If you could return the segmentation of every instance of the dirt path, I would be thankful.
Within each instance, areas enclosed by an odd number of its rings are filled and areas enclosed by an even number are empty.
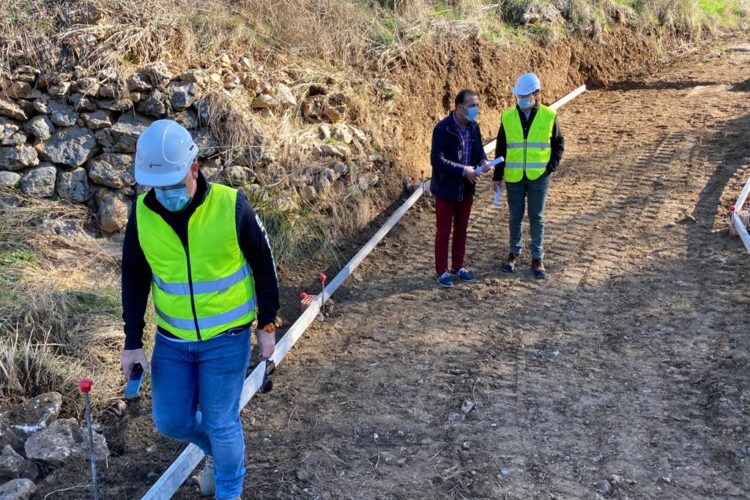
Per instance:
[[[553,183],[548,207],[547,258],[550,279],[541,283],[529,277],[527,251],[520,272],[511,277],[499,273],[499,258],[505,253],[507,208],[494,209],[486,179],[473,216],[468,254],[480,281],[450,290],[438,289],[432,278],[433,209],[427,200],[406,218],[338,296],[334,315],[311,330],[282,365],[273,394],[255,399],[246,414],[249,470],[245,494],[247,498],[598,498],[668,498],[745,497],[750,489],[750,315],[750,259],[738,241],[727,236],[724,210],[750,173],[750,45],[688,56],[658,77],[589,93],[563,109],[561,119],[568,140],[564,165]],[[476,406],[467,415],[461,410],[466,401]],[[182,497],[194,496],[184,487]]]

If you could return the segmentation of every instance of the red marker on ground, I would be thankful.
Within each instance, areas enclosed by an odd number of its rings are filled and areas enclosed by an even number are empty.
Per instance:
[[[323,307],[325,299],[325,283],[327,278],[325,274],[321,273],[319,276],[319,280],[321,281],[321,285],[322,289],[321,294],[321,314],[323,311]]]
[[[85,404],[85,416],[87,425],[88,433],[91,468],[92,472],[92,487],[94,500],[99,500],[97,481],[96,464],[96,454],[94,449],[93,430],[93,426],[89,393],[93,385],[93,380],[86,378],[80,380],[78,386],[80,391],[82,392]]]

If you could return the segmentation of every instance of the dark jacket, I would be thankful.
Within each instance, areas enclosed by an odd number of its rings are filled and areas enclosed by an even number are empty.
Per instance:
[[[235,215],[240,249],[252,270],[256,291],[258,307],[258,322],[261,327],[274,321],[279,307],[279,291],[274,260],[265,230],[242,191],[238,192]],[[152,279],[152,272],[138,239],[134,203],[126,229],[123,247],[122,270],[122,300],[125,337],[125,349],[135,349],[143,347],[142,336],[145,325],[144,317]],[[210,187],[204,176],[199,174],[197,190],[189,205],[181,212],[169,212],[158,201],[153,190],[147,193],[144,202],[146,206],[161,216],[171,227],[182,241],[183,245],[187,245],[187,231],[189,219],[196,209],[205,199]],[[162,334],[173,337],[169,332],[159,329]]]
[[[462,201],[465,196],[475,194],[475,185],[464,177],[464,169],[465,165],[476,167],[486,158],[483,147],[480,128],[477,123],[469,123],[471,142],[471,157],[468,162],[463,160],[463,147],[460,135],[452,112],[435,126],[433,133],[430,160],[431,158],[432,174],[430,185],[430,190],[435,197],[453,201]]]
[[[551,139],[551,157],[546,169],[546,175],[556,171],[561,160],[564,150],[564,139],[556,117],[555,119]],[[501,122],[497,135],[496,152],[496,157],[502,156],[507,157],[507,139]],[[529,130],[538,109],[538,104],[531,109],[528,119],[523,111],[518,108],[520,116],[524,137],[527,138]],[[503,178],[505,162],[502,162],[495,167],[493,177],[493,181],[501,181]]]

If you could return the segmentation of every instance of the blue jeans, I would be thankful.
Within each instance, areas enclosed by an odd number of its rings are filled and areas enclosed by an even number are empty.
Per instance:
[[[543,245],[544,235],[544,212],[549,183],[549,175],[545,174],[541,178],[531,181],[524,177],[521,181],[513,183],[506,182],[507,199],[509,210],[509,242],[510,252],[520,256],[522,239],[522,222],[526,203],[528,203],[528,213],[531,236],[531,247],[532,259],[543,259],[544,255]]]
[[[244,437],[240,420],[240,397],[250,357],[250,328],[228,332],[206,341],[182,342],[169,339],[157,333],[152,359],[152,407],[154,423],[158,431],[166,437],[195,444],[207,455],[213,456],[215,469],[216,499],[234,498],[241,495],[245,472],[244,461]]]

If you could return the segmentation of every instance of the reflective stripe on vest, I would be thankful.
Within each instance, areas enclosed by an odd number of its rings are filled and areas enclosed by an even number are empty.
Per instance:
[[[501,120],[507,143],[506,160],[504,171],[504,181],[513,183],[521,181],[525,175],[530,180],[535,180],[543,175],[551,157],[551,138],[555,120],[556,112],[540,104],[526,138],[524,136],[519,112],[517,108],[509,109],[503,112]]]
[[[139,196],[136,206],[136,218],[139,242],[152,271],[152,294],[157,315],[157,325],[180,339],[191,340],[206,340],[229,329],[251,323],[256,318],[256,301],[252,272],[239,246],[235,217],[237,194],[236,190],[221,185],[211,184],[205,199],[192,214],[188,223],[188,241],[185,247],[169,224],[157,213],[148,208],[144,202],[145,195]]]

